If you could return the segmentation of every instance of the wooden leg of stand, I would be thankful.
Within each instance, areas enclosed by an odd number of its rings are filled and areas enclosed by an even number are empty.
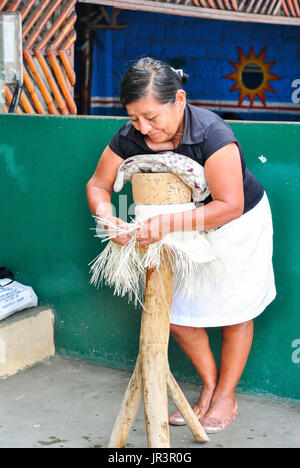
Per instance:
[[[166,362],[163,356],[159,352],[155,357],[145,358],[142,365],[142,375],[144,398],[144,407],[146,428],[148,445],[149,448],[170,448],[170,441],[168,417],[168,401],[166,375]]]
[[[174,403],[177,408],[181,413],[186,423],[195,437],[196,441],[201,442],[205,442],[209,441],[209,439],[192,409],[176,381],[170,371],[168,369],[167,378],[167,382],[170,395]]]
[[[138,357],[134,372],[128,384],[122,403],[120,410],[115,422],[108,445],[109,448],[120,448],[124,447],[133,422],[136,416],[142,397],[142,384],[140,362]]]
[[[161,265],[159,272],[150,268],[147,272],[146,287],[144,306],[144,310],[142,315],[140,339],[140,354],[144,395],[144,402],[145,418],[148,442],[148,446],[154,448],[170,448],[170,442],[168,416],[168,406],[167,383],[166,378],[168,366],[168,360],[167,356],[169,336],[169,311],[171,306],[173,291],[173,272],[170,267],[168,262],[166,261],[165,265]]]

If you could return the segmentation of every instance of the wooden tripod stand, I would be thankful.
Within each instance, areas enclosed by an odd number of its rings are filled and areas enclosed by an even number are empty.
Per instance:
[[[171,307],[173,294],[173,271],[166,257],[158,272],[150,267],[147,272],[144,305],[141,322],[139,353],[134,371],[127,387],[120,410],[115,422],[108,445],[110,448],[124,447],[132,424],[136,416],[142,397],[144,401],[144,408],[148,448],[170,448],[170,441],[168,415],[168,390],[176,406],[181,413],[197,441],[202,442],[210,441],[170,371],[168,361],[168,349]],[[191,199],[190,189],[175,175],[168,173],[136,174],[132,176],[133,193],[134,201],[141,204],[162,204],[185,203]],[[155,201],[149,203],[150,199]]]

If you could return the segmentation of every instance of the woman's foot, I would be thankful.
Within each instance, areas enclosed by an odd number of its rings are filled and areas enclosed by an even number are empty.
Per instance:
[[[212,399],[209,409],[204,417],[200,421],[203,428],[207,433],[214,433],[222,431],[229,427],[236,418],[239,412],[237,403],[234,397],[227,397],[219,398],[221,397]]]
[[[213,395],[214,389],[208,389],[204,387],[203,388],[196,404],[192,408],[194,413],[199,421],[204,417],[209,408],[211,400]],[[169,418],[169,423],[172,425],[185,425],[186,423],[180,411],[175,411]]]

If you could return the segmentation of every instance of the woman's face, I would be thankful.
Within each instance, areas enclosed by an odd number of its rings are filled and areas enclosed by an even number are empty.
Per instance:
[[[162,104],[158,101],[150,94],[126,106],[127,112],[135,128],[150,139],[154,143],[161,143],[166,142],[174,138],[179,131],[183,129],[183,124],[184,110],[186,102],[186,94],[184,90],[181,89],[176,92],[176,99],[174,103]]]

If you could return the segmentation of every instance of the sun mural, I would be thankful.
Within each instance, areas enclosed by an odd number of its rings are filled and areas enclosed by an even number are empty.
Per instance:
[[[236,81],[229,91],[240,91],[239,98],[239,105],[242,105],[243,101],[248,97],[250,102],[250,107],[252,107],[256,98],[259,98],[265,107],[266,105],[266,91],[276,93],[275,89],[270,85],[270,81],[279,80],[282,78],[269,71],[277,61],[273,61],[266,63],[266,45],[257,56],[252,45],[248,57],[239,46],[238,48],[239,54],[239,62],[230,61],[230,64],[237,70],[223,77],[227,79]]]

